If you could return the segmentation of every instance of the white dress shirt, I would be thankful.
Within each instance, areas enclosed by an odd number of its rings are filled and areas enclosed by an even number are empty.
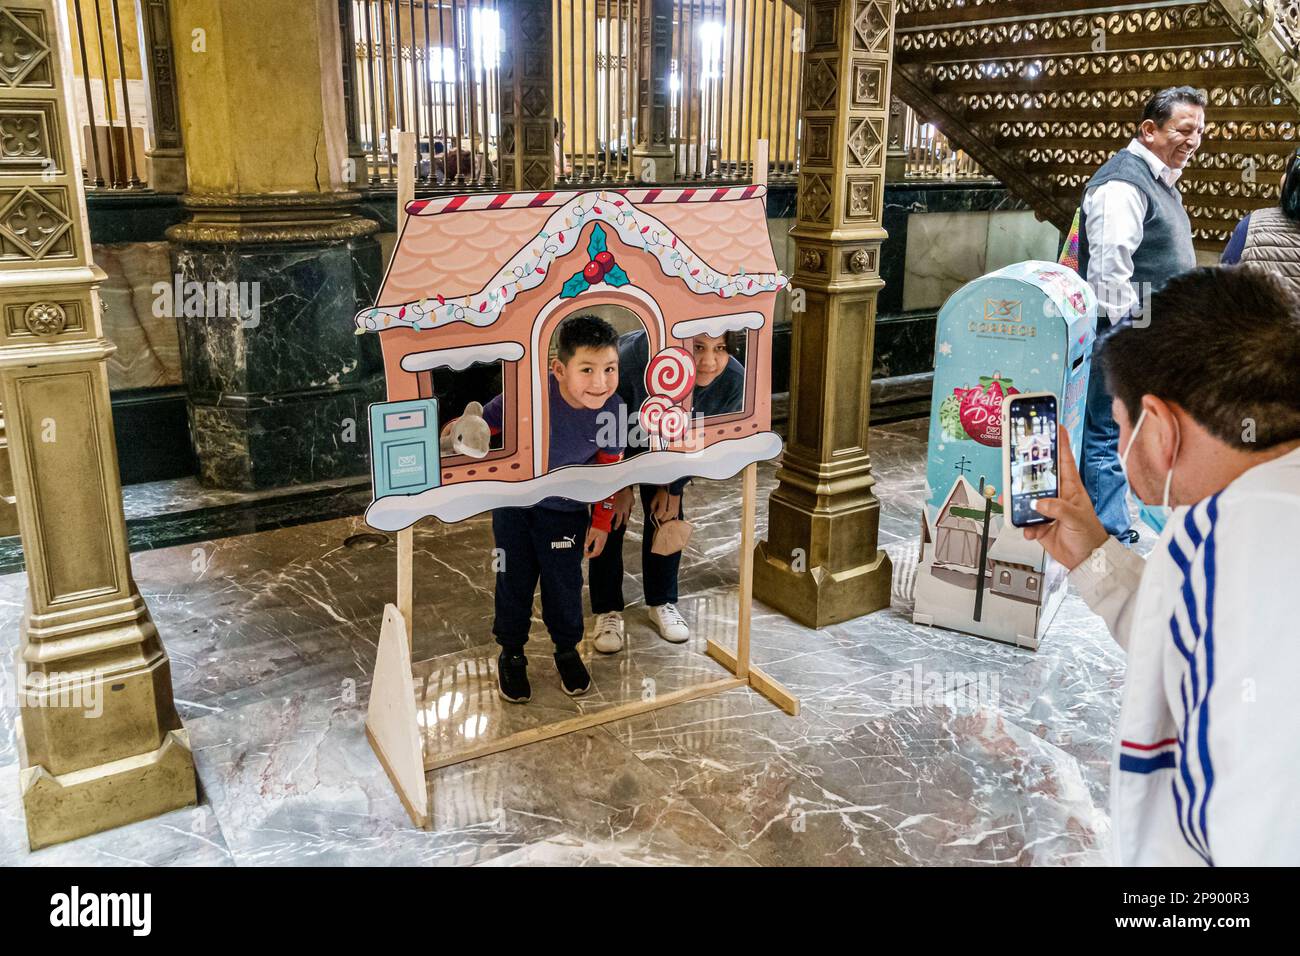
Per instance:
[[[1291,546],[1300,538],[1300,449],[1246,471],[1220,493],[1193,506],[1176,508],[1156,548],[1145,561],[1112,538],[1070,573],[1070,580],[1127,654],[1127,665],[1113,757],[1110,794],[1115,858],[1121,865],[1293,865],[1300,861],[1300,816],[1295,813],[1295,783],[1300,776],[1300,734],[1296,733],[1295,675],[1300,672],[1300,611]]]
[[[1115,321],[1128,315],[1138,301],[1130,283],[1133,273],[1133,256],[1143,239],[1143,224],[1147,209],[1147,199],[1132,183],[1112,179],[1090,191],[1083,198],[1082,209],[1085,217],[1089,256],[1087,281],[1098,294],[1099,308]],[[1182,174],[1181,170],[1171,168],[1135,138],[1125,148],[1146,162],[1156,176],[1172,188]]]

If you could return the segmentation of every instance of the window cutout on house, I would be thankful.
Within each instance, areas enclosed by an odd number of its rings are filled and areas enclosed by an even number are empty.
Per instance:
[[[1039,578],[1031,576],[1027,578],[1026,584],[1028,591],[1037,591],[1039,586]]]
[[[706,419],[740,413],[745,410],[747,389],[750,385],[747,364],[751,332],[736,329],[716,336],[702,333],[691,338],[686,345],[694,357],[696,368],[696,385],[693,396],[693,414]]]
[[[490,363],[475,363],[463,369],[436,368],[431,371],[433,396],[438,399],[440,416],[443,422],[449,422],[463,415],[467,405],[474,401],[486,407],[492,399],[502,393],[506,362],[498,361]],[[500,451],[504,446],[506,436],[505,431],[511,424],[508,416],[503,416],[500,430],[490,436],[489,452]]]

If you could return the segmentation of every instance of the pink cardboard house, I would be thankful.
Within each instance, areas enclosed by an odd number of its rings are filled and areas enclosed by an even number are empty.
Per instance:
[[[502,363],[506,416],[502,445],[481,459],[444,455],[438,464],[436,486],[415,494],[378,496],[367,511],[367,523],[386,531],[400,530],[426,515],[453,522],[497,507],[530,505],[553,494],[593,503],[637,481],[664,484],[683,476],[727,479],[749,464],[779,456],[782,442],[771,430],[770,374],[775,296],[789,281],[777,269],[767,225],[763,185],[716,188],[607,190],[467,195],[413,202],[375,306],[356,315],[357,333],[380,335],[389,402],[434,397],[433,372],[440,368],[462,370],[476,363]],[[647,335],[651,359],[672,346],[689,348],[694,335],[743,335],[746,381],[742,410],[712,417],[683,416],[683,433],[661,438],[657,448],[626,462],[548,470],[548,350],[554,330],[565,317],[598,306],[620,306],[636,316]],[[689,414],[689,394],[678,405]]]

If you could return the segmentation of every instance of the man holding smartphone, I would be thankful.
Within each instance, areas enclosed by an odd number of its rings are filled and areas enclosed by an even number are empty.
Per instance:
[[[1122,323],[1100,342],[1094,374],[1105,374],[1120,435],[1121,460],[1136,495],[1150,506],[1173,510],[1159,541],[1145,561],[1107,534],[1080,479],[1064,428],[1059,431],[1060,497],[1035,501],[1035,510],[1053,520],[1024,530],[1069,570],[1071,580],[1127,653],[1127,671],[1112,773],[1112,823],[1118,861],[1130,865],[1300,864],[1300,816],[1294,812],[1294,785],[1300,758],[1295,682],[1300,670],[1300,584],[1294,553],[1300,542],[1300,304],[1274,276],[1248,267],[1198,269],[1175,278],[1152,298],[1149,327]]]

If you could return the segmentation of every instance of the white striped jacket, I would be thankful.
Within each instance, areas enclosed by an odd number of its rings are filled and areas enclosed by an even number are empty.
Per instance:
[[[1112,828],[1117,862],[1126,865],[1300,865],[1300,819],[1291,785],[1300,777],[1300,511],[1300,449],[1246,472],[1221,492],[1194,505],[1176,509],[1152,554],[1145,561],[1112,539],[1071,573],[1071,580],[1127,653],[1127,670],[1111,777]]]

